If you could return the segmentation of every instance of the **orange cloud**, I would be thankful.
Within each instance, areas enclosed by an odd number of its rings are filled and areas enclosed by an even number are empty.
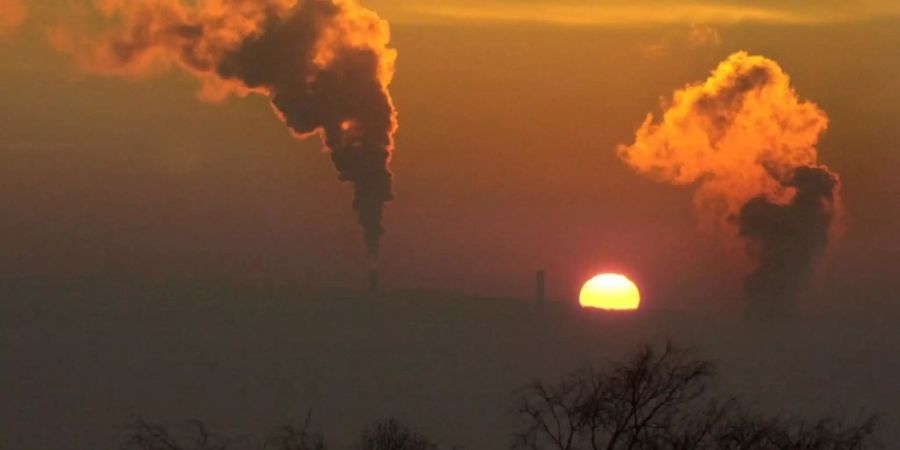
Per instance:
[[[0,35],[13,32],[25,19],[27,15],[27,11],[24,3],[20,0],[0,0]]]
[[[707,25],[702,25],[692,24],[687,34],[687,42],[693,47],[716,46],[721,44],[722,40],[717,30]]]
[[[708,4],[678,4],[662,7],[638,4],[605,4],[594,2],[585,2],[576,4],[561,2],[531,2],[523,4],[499,3],[487,3],[482,4],[454,3],[409,7],[423,20],[461,21],[494,23],[515,22],[525,22],[575,26],[663,24],[702,22],[729,23],[752,21],[781,23],[808,22],[812,21],[792,12],[755,7]]]
[[[638,48],[643,55],[649,57],[657,57],[666,54],[675,49],[696,49],[710,47],[715,47],[721,44],[722,40],[717,30],[711,26],[705,25],[691,24],[687,30],[682,30],[675,33],[669,33],[652,42],[638,44]]]
[[[789,77],[775,61],[739,51],[723,61],[706,81],[688,86],[675,92],[670,104],[658,123],[650,113],[637,132],[635,143],[618,147],[620,157],[637,171],[657,180],[679,185],[698,184],[695,202],[699,212],[706,218],[726,226],[750,198],[763,194],[775,199],[786,199],[789,194],[782,184],[794,167],[817,164],[816,142],[829,123],[826,114],[813,103],[800,100],[791,86]]]
[[[758,265],[745,286],[752,309],[763,314],[793,306],[811,271],[816,257],[825,251],[839,203],[839,177],[818,163],[816,144],[829,123],[826,114],[813,103],[801,100],[791,86],[789,77],[774,60],[739,52],[730,56],[717,67],[708,79],[676,91],[658,122],[650,113],[637,131],[634,144],[618,146],[619,156],[636,171],[660,182],[696,186],[694,206],[704,224],[731,237],[741,237],[748,245],[749,254]]]
[[[798,0],[725,2],[713,0],[699,0],[687,2],[663,2],[652,0],[368,0],[366,4],[371,5],[396,22],[429,23],[464,22],[491,23],[535,23],[565,26],[610,26],[660,24],[688,24],[693,23],[728,24],[745,22],[807,24],[822,24],[887,17],[897,17],[900,13],[900,5],[894,0],[821,0],[813,2]]]

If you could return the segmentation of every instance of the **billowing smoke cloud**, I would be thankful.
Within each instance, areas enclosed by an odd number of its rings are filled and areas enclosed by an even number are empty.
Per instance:
[[[27,12],[25,5],[21,0],[0,0],[0,36],[11,33],[26,19]]]
[[[73,52],[84,67],[93,72],[110,75],[142,75],[174,63],[204,81],[200,96],[210,100],[222,99],[231,94],[244,95],[255,93],[269,96],[276,113],[298,138],[320,135],[342,180],[354,185],[353,207],[357,214],[370,256],[377,255],[382,229],[383,206],[392,198],[392,176],[388,168],[397,127],[396,112],[388,88],[394,72],[396,51],[388,47],[390,38],[389,26],[373,12],[359,6],[352,0],[203,0],[192,2],[177,0],[97,0],[96,6],[106,14],[121,21],[120,27],[99,38],[83,37],[60,28],[53,35],[54,43]]]
[[[677,185],[696,185],[694,205],[703,224],[729,236],[742,238],[747,242],[748,253],[758,265],[745,284],[752,312],[779,312],[792,308],[818,256],[825,250],[839,199],[839,178],[825,167],[818,165],[816,143],[828,124],[827,115],[813,103],[800,100],[790,84],[790,79],[775,61],[739,51],[723,61],[707,80],[676,91],[659,122],[650,114],[639,129],[632,145],[618,147],[619,156],[637,171],[657,180]]]

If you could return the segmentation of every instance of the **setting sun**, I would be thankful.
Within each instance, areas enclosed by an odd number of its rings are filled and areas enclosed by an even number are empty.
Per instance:
[[[622,274],[607,273],[598,275],[586,282],[580,292],[579,300],[582,307],[591,308],[597,308],[609,310],[637,310],[640,303],[640,296],[637,285]]]

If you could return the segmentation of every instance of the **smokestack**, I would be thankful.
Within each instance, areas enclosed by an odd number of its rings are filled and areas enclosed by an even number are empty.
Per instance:
[[[545,270],[538,270],[536,273],[536,291],[535,293],[537,302],[541,302],[545,301]]]
[[[378,269],[372,267],[369,271],[369,275],[368,288],[369,294],[374,296],[378,294],[379,274]]]

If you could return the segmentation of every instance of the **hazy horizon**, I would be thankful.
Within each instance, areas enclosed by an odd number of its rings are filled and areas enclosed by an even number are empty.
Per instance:
[[[417,420],[444,443],[497,446],[507,425],[502,396],[532,376],[555,376],[580,361],[614,356],[631,348],[616,342],[616,331],[628,335],[628,344],[666,335],[695,345],[728,367],[725,379],[763,404],[884,413],[888,438],[897,437],[900,297],[900,126],[900,6],[886,0],[808,2],[556,0],[362,0],[366,12],[343,0],[322,0],[297,13],[291,1],[0,1],[0,377],[4,401],[0,447],[47,449],[102,445],[130,414],[168,420],[197,416],[232,429],[261,432],[312,407],[331,436],[394,412]],[[607,316],[575,307],[583,283],[600,272],[624,273],[640,287],[641,308],[633,315]],[[765,297],[798,307],[797,334],[752,329],[741,319],[748,304]],[[533,305],[536,270],[546,270],[547,301],[573,307],[543,310]],[[363,300],[376,252],[382,300]],[[812,189],[795,176],[805,168],[820,176]],[[376,378],[366,378],[360,360],[376,366]],[[541,347],[535,360],[519,342]],[[743,209],[755,201],[757,217]]]

